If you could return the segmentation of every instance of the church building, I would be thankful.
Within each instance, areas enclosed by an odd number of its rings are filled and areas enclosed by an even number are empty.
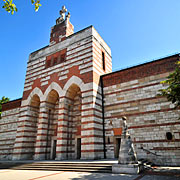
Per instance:
[[[175,63],[180,60],[178,53],[174,55],[118,71],[112,72],[112,66],[111,49],[102,38],[93,26],[91,26],[74,33],[74,27],[70,21],[70,14],[64,6],[63,6],[55,25],[51,29],[49,45],[42,48],[30,54],[28,61],[23,94],[22,98],[3,104],[2,109],[2,117],[0,120],[0,160],[60,160],[83,159],[111,159],[118,158],[119,150],[121,143],[122,127],[121,120],[122,116],[127,116],[127,121],[128,131],[131,136],[138,159],[146,159],[158,165],[180,165],[180,109],[174,109],[174,105],[164,97],[157,96],[158,90],[162,89],[164,85],[160,83],[163,80],[175,69],[176,65]]]

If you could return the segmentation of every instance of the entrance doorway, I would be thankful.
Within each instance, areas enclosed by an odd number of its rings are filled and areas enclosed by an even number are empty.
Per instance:
[[[51,160],[55,160],[56,156],[56,148],[57,140],[52,140],[51,143],[51,151],[50,158]]]
[[[77,138],[77,159],[80,159],[81,157],[81,138]]]
[[[115,138],[115,158],[118,158],[119,157],[119,153],[121,141],[121,138]]]

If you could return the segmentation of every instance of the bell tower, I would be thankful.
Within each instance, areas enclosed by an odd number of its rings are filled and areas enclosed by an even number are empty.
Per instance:
[[[66,159],[99,159],[104,157],[103,132],[102,109],[102,99],[100,79],[101,75],[112,71],[111,54],[111,50],[92,25],[78,32],[74,33],[74,28],[70,21],[70,15],[64,5],[60,11],[60,17],[56,19],[56,24],[51,28],[50,41],[50,45],[31,53],[29,58],[25,82],[23,96],[19,113],[22,114],[18,122],[17,133],[14,145],[13,154],[13,160],[28,159],[40,160],[51,159],[61,160]]]
[[[50,41],[50,45],[53,45],[62,41],[66,39],[67,36],[68,38],[68,36],[73,34],[74,32],[74,27],[70,22],[70,12],[67,13],[67,8],[66,10],[65,6],[62,6],[62,8],[59,13],[60,13],[60,17],[57,19],[56,20],[56,25],[51,28]]]

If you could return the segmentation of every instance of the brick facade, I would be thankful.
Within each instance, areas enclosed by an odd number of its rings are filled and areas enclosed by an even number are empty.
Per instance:
[[[73,25],[69,22],[70,14],[65,16],[66,9],[63,6],[62,16],[56,20],[56,25],[52,28],[50,38],[50,44],[43,48],[30,54],[27,67],[23,96],[20,100],[3,105],[0,134],[0,140],[2,152],[0,158],[5,159],[19,160],[24,159],[33,159],[37,160],[52,159],[60,160],[65,159],[92,159],[113,158],[117,157],[121,139],[122,127],[119,121],[123,115],[127,116],[129,131],[131,135],[139,158],[149,159],[157,164],[164,164],[177,165],[180,161],[180,156],[178,151],[180,139],[180,125],[178,121],[179,110],[174,110],[172,104],[168,102],[165,98],[157,97],[157,91],[163,87],[160,81],[164,80],[170,72],[174,70],[176,61],[179,60],[179,55],[176,55],[151,62],[112,73],[112,69],[111,50],[94,28],[90,26],[76,33],[73,32]],[[172,140],[167,140],[167,132],[172,134]],[[3,139],[3,135],[7,135],[9,139]]]
[[[2,119],[0,119],[0,159],[3,160],[11,160],[12,158],[13,151],[15,140],[17,128],[18,120],[19,116],[19,112],[21,104],[21,99],[17,99],[19,100],[16,100],[3,104],[2,109]]]
[[[116,134],[113,128],[122,128],[119,120],[122,116],[126,116],[130,134],[132,137],[137,154],[138,159],[147,159],[156,164],[167,165],[178,165],[180,162],[180,156],[179,152],[180,144],[180,125],[179,120],[180,110],[175,110],[173,105],[165,98],[157,96],[159,90],[163,88],[163,84],[160,84],[161,81],[165,80],[169,73],[173,71],[176,65],[175,64],[179,59],[179,54],[151,62],[105,75],[102,76],[104,88],[104,92],[105,124],[106,138],[111,140],[106,145],[107,153],[107,157],[113,158],[116,150],[115,148],[116,140],[122,136]],[[169,131],[172,135],[172,140],[168,140],[166,135]]]

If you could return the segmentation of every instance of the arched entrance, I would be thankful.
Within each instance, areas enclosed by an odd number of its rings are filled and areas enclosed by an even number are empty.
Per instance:
[[[28,123],[29,132],[31,135],[30,141],[31,143],[30,150],[29,159],[34,159],[35,149],[36,142],[37,132],[38,120],[39,116],[40,100],[39,96],[35,94],[32,98],[30,102],[29,109],[30,118],[31,118],[29,122]]]
[[[80,159],[81,157],[81,105],[82,100],[80,88],[75,84],[72,84],[68,89],[66,95],[66,100],[65,107],[67,110],[67,133],[66,150],[65,148],[66,154],[66,159]]]
[[[58,119],[59,101],[59,96],[56,90],[51,90],[48,95],[47,98],[46,104],[47,114],[47,127],[46,140],[45,155],[45,159],[55,159],[56,157],[56,151],[57,133],[57,127]]]

